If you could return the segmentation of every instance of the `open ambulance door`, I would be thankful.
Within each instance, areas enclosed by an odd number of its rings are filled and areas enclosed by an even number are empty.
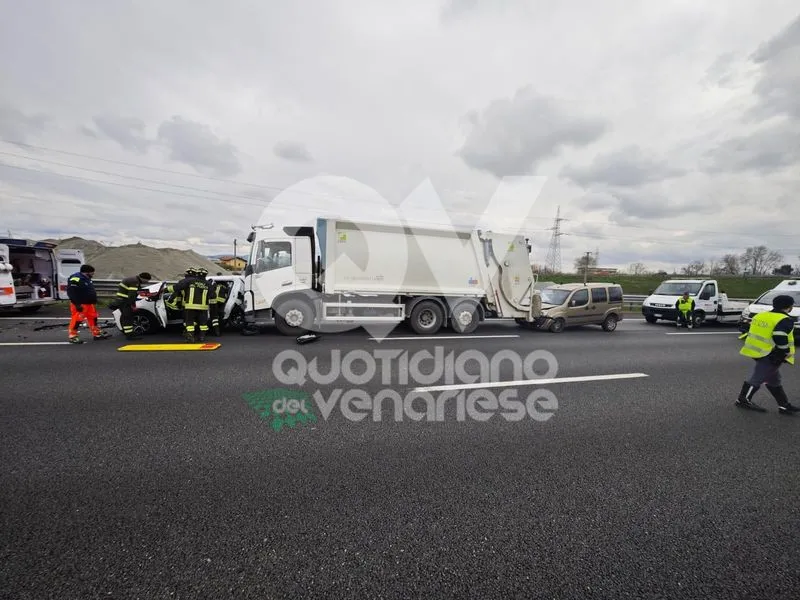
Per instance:
[[[0,307],[12,307],[16,302],[15,289],[13,279],[12,266],[10,262],[10,253],[8,245],[0,244]]]
[[[61,300],[68,300],[67,289],[68,279],[73,274],[79,271],[81,266],[85,261],[85,257],[82,251],[75,249],[63,249],[55,252],[56,259],[57,283],[55,297]]]

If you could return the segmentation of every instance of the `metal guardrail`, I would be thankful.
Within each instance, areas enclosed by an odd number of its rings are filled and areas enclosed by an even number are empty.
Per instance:
[[[120,280],[102,279],[93,280],[98,297],[107,298],[113,297],[116,293]],[[627,294],[623,296],[623,302],[626,308],[637,310],[641,307],[643,301],[649,296],[645,295],[629,295]],[[728,298],[732,301],[743,302],[752,302],[752,299],[746,299]],[[177,281],[167,281],[168,284],[172,284],[177,283]]]

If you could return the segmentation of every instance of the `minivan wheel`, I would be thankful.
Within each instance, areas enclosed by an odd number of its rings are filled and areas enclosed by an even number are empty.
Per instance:
[[[607,316],[605,320],[603,321],[602,326],[603,330],[609,332],[616,330],[618,322],[617,316],[612,314]]]
[[[553,321],[548,330],[553,333],[559,333],[563,331],[565,326],[565,322],[563,318],[558,318]]]

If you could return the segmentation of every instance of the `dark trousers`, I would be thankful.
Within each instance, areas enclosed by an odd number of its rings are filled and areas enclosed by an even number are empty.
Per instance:
[[[217,328],[221,327],[221,323],[224,313],[224,304],[220,303],[215,303],[210,305],[209,311],[210,321],[210,326],[213,328]]]
[[[184,321],[186,332],[193,333],[199,328],[200,334],[205,334],[208,330],[208,310],[203,310],[188,309],[184,311]]]
[[[750,375],[746,381],[750,385],[757,389],[763,385],[770,387],[780,387],[782,384],[782,378],[780,372],[780,368],[783,364],[774,364],[767,357],[756,359]]]
[[[693,325],[693,312],[689,311],[685,314],[679,311],[678,314],[678,325]]]
[[[124,335],[131,335],[134,333],[133,326],[134,317],[133,306],[127,302],[123,302],[119,307],[120,313],[120,321]]]

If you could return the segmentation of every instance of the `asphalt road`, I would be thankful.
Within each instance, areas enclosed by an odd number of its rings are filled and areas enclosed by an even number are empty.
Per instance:
[[[749,363],[739,357],[735,328],[712,327],[689,333],[627,320],[611,335],[592,327],[555,335],[488,323],[467,339],[395,339],[377,343],[362,332],[342,333],[302,347],[272,332],[253,337],[225,336],[218,350],[193,352],[119,352],[120,338],[81,345],[2,345],[2,528],[0,586],[4,598],[296,598],[300,597],[405,598],[796,598],[800,584],[798,569],[799,418],[779,415],[769,395],[757,396],[769,413],[745,412],[732,405]],[[280,394],[256,394],[285,387],[290,398],[318,392],[326,402],[336,390],[364,389],[372,397],[386,389],[402,394],[431,384],[403,377],[414,368],[395,362],[385,385],[380,368],[370,381],[290,384],[280,382],[272,363],[282,350],[297,350],[323,374],[335,363],[333,352],[405,350],[410,355],[439,346],[445,354],[479,350],[489,357],[508,349],[523,357],[539,349],[553,354],[556,378],[630,375],[624,379],[596,379],[485,389],[483,393],[550,391],[558,406],[541,405],[523,420],[459,418],[452,405],[439,422],[409,411],[396,423],[389,403],[381,421],[347,419],[339,401],[324,418],[325,403],[311,406],[317,420],[275,429],[276,414],[264,410]],[[34,322],[0,321],[0,344],[64,341],[64,329],[33,331]],[[496,375],[504,382],[525,378],[506,362]],[[789,393],[800,390],[797,369],[784,370]],[[167,333],[146,342],[178,340]],[[463,371],[451,380],[463,384]],[[475,363],[462,370],[477,373]]]

